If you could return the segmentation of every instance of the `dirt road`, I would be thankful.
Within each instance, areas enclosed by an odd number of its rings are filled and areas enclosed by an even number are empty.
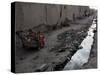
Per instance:
[[[77,21],[73,23],[69,26],[71,27],[66,27],[53,31],[48,34],[44,34],[46,35],[46,43],[45,47],[39,50],[27,50],[23,49],[21,43],[20,39],[18,39],[17,35],[16,38],[16,42],[17,40],[16,45],[16,72],[32,72],[36,70],[38,68],[44,64],[50,64],[54,62],[54,63],[56,62],[60,63],[59,62],[63,61],[65,57],[69,54],[69,52],[71,51],[67,50],[63,52],[58,53],[54,51],[52,52],[50,52],[51,49],[61,44],[57,41],[57,35],[61,34],[67,31],[74,30],[76,33],[77,31],[81,32],[82,27],[83,29],[90,26],[92,21],[91,21],[93,17],[91,16],[89,17],[87,17],[81,20],[75,20]],[[49,71],[50,71],[50,69],[46,70]]]

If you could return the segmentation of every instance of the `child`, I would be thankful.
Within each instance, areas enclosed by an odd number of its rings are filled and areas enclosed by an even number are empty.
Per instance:
[[[42,48],[44,47],[45,43],[45,38],[43,33],[41,32],[36,33],[38,34],[39,47]]]

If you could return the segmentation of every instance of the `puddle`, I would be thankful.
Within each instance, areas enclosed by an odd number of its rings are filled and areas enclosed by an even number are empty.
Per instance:
[[[71,59],[65,66],[63,70],[69,70],[78,69],[84,64],[88,62],[89,57],[91,49],[91,48],[93,44],[94,38],[93,40],[94,34],[94,32],[92,31],[96,30],[96,24],[94,20],[93,21],[93,22],[87,33],[89,34],[85,37],[87,38],[84,38],[84,39],[80,45],[82,48],[82,49],[77,50],[77,52],[73,55]]]

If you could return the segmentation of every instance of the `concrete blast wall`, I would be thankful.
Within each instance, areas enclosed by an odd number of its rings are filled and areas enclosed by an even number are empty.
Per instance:
[[[29,3],[22,3],[16,2],[15,5],[15,18],[16,16],[15,21],[16,27],[16,31],[21,30],[23,30],[31,28],[37,26],[41,24],[51,25],[58,24],[58,25],[66,19],[64,18],[68,18],[69,20],[73,20],[73,16],[76,17],[82,16],[83,15],[85,10],[89,10],[89,7],[84,6],[82,7],[78,6],[62,5],[46,4]]]

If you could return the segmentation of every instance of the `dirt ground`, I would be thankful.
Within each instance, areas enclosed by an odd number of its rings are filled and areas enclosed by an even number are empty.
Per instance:
[[[53,31],[47,34],[45,34],[46,38],[46,43],[45,47],[39,50],[35,49],[29,50],[22,48],[22,44],[20,39],[19,39],[17,35],[16,38],[16,61],[15,59],[16,65],[15,65],[16,67],[16,72],[31,72],[48,71],[61,70],[66,63],[68,61],[72,55],[70,54],[76,51],[75,48],[76,48],[74,44],[73,41],[75,42],[75,41],[79,44],[80,44],[83,38],[87,35],[86,34],[88,28],[91,24],[91,20],[93,19],[93,16],[91,16],[86,18],[85,18],[81,20],[77,20],[73,23],[69,26],[71,27],[64,27],[60,29]],[[93,63],[92,61],[97,60],[96,58],[96,42],[94,42],[95,44],[93,47],[89,63],[90,67],[91,66],[90,68],[94,68],[90,64],[96,64],[96,62]],[[64,33],[65,33],[70,32],[72,32],[69,35],[68,33],[69,38],[67,38],[66,39],[65,34],[64,35],[64,36],[60,42],[57,40],[57,36]],[[82,34],[78,34],[81,35],[82,37],[78,38],[80,37],[77,38],[78,33],[80,33]],[[71,47],[69,48],[71,49],[64,49],[67,47],[65,47],[66,45]],[[82,68],[86,68],[85,66]],[[69,42],[69,43],[66,42],[70,41]],[[81,33],[82,31],[83,33]],[[85,35],[84,37],[83,36],[84,35]],[[72,45],[71,43],[72,41]],[[74,46],[72,46],[73,44]],[[66,60],[67,58],[68,60]],[[74,39],[71,39],[72,38]],[[69,40],[70,39],[72,40]]]

